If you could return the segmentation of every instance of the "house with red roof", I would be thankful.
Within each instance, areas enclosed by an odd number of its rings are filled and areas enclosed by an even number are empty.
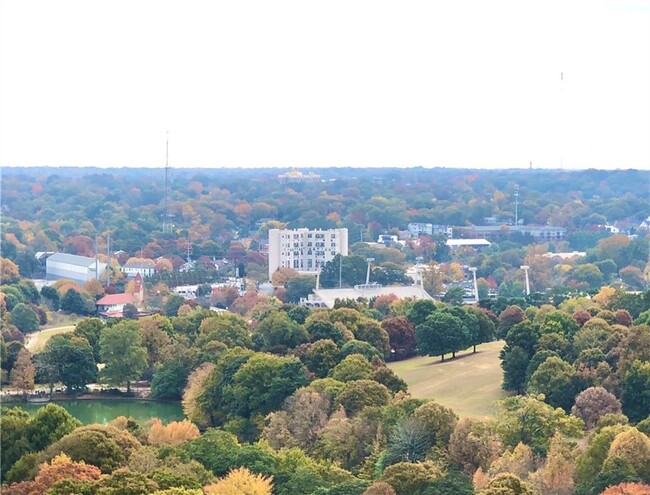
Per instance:
[[[134,295],[127,293],[123,293],[121,294],[109,294],[99,299],[96,303],[97,308],[99,313],[115,313],[119,312],[120,316],[126,304],[134,304]]]

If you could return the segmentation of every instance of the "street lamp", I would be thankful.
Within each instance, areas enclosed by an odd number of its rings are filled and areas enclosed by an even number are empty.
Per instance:
[[[528,274],[529,268],[529,266],[527,265],[522,265],[520,268],[525,271],[526,291],[526,295],[530,295],[529,272]]]
[[[368,262],[366,281],[366,285],[369,285],[369,281],[371,266],[371,262],[375,261],[375,259],[373,258],[366,258],[367,264]]]
[[[475,302],[478,303],[479,301],[478,289],[477,282],[476,274],[477,268],[475,267],[470,267],[469,269],[473,274],[473,282],[474,290]]]

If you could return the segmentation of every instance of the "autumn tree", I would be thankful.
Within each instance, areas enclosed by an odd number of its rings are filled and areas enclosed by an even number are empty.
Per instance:
[[[63,453],[53,458],[50,463],[46,463],[41,466],[33,482],[25,482],[29,487],[29,495],[44,495],[57,482],[62,480],[71,479],[82,482],[87,481],[94,481],[99,479],[101,475],[100,469],[84,462],[75,462],[65,454]],[[8,493],[13,493],[11,484],[8,488]]]
[[[95,425],[88,425],[76,429],[52,444],[39,454],[39,461],[47,462],[63,452],[76,462],[83,461],[99,468],[104,473],[109,473],[125,464],[132,453],[142,447],[140,443],[129,431],[119,430],[109,426]]]
[[[187,420],[179,421],[172,421],[165,426],[159,418],[154,418],[151,423],[148,438],[148,442],[152,445],[159,446],[166,445],[177,446],[188,440],[199,437],[200,433],[196,425]]]
[[[381,324],[382,328],[387,332],[391,349],[391,354],[394,349],[394,356],[397,360],[412,356],[416,350],[415,327],[406,317],[395,317],[383,320]]]
[[[327,423],[331,405],[329,399],[323,394],[309,389],[300,389],[285,401],[282,410],[270,413],[267,417],[267,424],[262,435],[270,444],[273,448],[278,450],[285,448],[298,447],[307,451],[312,450],[321,432]]]
[[[271,495],[273,488],[272,477],[266,477],[262,475],[251,473],[246,467],[241,467],[232,470],[228,475],[211,485],[206,486],[204,490],[207,495]]]
[[[471,418],[464,418],[457,422],[450,437],[449,446],[450,460],[465,470],[465,472],[472,473],[480,467],[484,472],[498,456],[502,448],[502,444],[494,423]]]
[[[607,414],[621,414],[622,411],[620,402],[615,396],[602,387],[590,387],[583,391],[576,397],[574,406],[571,410],[571,414],[583,420],[587,429],[593,428],[601,417]]]
[[[10,379],[11,387],[20,390],[24,393],[29,390],[33,390],[34,388],[35,368],[32,362],[31,355],[27,349],[21,348],[15,363],[10,374]]]

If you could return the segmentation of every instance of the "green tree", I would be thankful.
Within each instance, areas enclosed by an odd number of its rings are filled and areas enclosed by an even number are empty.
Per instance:
[[[528,386],[528,392],[534,394],[544,394],[546,402],[554,407],[560,407],[568,412],[571,408],[574,402],[577,391],[576,382],[577,378],[575,370],[570,364],[558,357],[549,357],[545,362],[540,365],[531,377]]]
[[[355,380],[346,383],[337,397],[338,404],[341,404],[349,415],[353,415],[357,413],[367,406],[375,406],[380,407],[386,405],[390,399],[390,392],[385,386],[372,380]]]
[[[325,339],[330,339],[336,343],[339,346],[344,344],[345,342],[342,330],[336,326],[332,322],[325,320],[313,320],[307,324],[305,328],[309,335],[312,342]]]
[[[135,305],[131,304],[126,304],[123,309],[123,317],[126,319],[132,320],[136,320],[138,317],[138,313],[139,315],[138,309]]]
[[[338,363],[339,350],[336,344],[330,339],[323,339],[313,343],[305,354],[304,361],[308,369],[319,378],[325,378],[330,372]]]
[[[36,331],[39,327],[39,320],[35,311],[29,306],[23,303],[17,303],[11,311],[11,318],[14,325],[22,332],[26,333]]]
[[[185,302],[184,298],[177,294],[170,294],[165,302],[163,306],[163,315],[170,317],[178,316],[178,310]]]
[[[410,322],[415,326],[422,324],[426,319],[429,315],[436,311],[436,307],[434,301],[427,299],[421,299],[416,301],[415,301],[407,313],[407,317]]]
[[[188,380],[188,371],[180,360],[171,360],[163,363],[161,367],[154,372],[151,384],[151,393],[153,398],[164,400],[181,400],[185,388]]]
[[[66,312],[71,313],[82,315],[88,314],[88,309],[84,300],[80,292],[72,288],[70,288],[61,299],[61,309]]]
[[[513,391],[516,393],[521,393],[525,390],[526,384],[526,373],[530,363],[528,354],[525,350],[518,346],[511,347],[507,345],[500,351],[501,366],[503,370],[503,378],[502,389],[509,391]]]
[[[29,440],[30,448],[34,451],[41,451],[54,442],[81,426],[81,423],[62,407],[55,404],[49,404],[38,409],[30,418],[26,426],[25,434]]]
[[[298,303],[301,298],[306,298],[312,292],[315,287],[315,281],[313,276],[299,276],[297,277],[291,278],[285,283],[287,301],[294,303]]]
[[[93,350],[93,355],[96,362],[100,362],[100,337],[105,327],[105,326],[101,320],[97,318],[84,318],[75,325],[74,334],[85,338],[88,342]]]
[[[264,349],[279,353],[292,348],[309,340],[306,330],[301,326],[289,318],[287,314],[281,311],[276,311],[265,318],[256,327],[255,332],[263,338],[264,344]]]
[[[127,321],[123,321],[109,328],[105,329],[100,338],[100,357],[105,366],[102,372],[103,378],[109,383],[116,385],[126,384],[128,393],[130,393],[130,382],[139,378],[147,365],[147,350],[140,345],[138,323]]]
[[[347,356],[331,370],[329,376],[334,379],[342,382],[346,382],[354,380],[365,380],[369,379],[373,371],[373,367],[367,359],[362,354],[352,354]]]
[[[463,304],[464,290],[461,286],[452,286],[447,290],[442,298],[442,301],[448,304],[455,306],[459,306]]]
[[[581,438],[584,424],[580,419],[569,416],[561,409],[556,409],[543,402],[540,397],[530,396],[513,396],[497,402],[497,416],[499,432],[505,444],[514,448],[520,442],[531,447],[535,453],[545,453],[553,436],[557,433],[573,438]]]
[[[450,314],[439,312],[434,312],[426,318],[424,322],[416,327],[415,333],[418,353],[432,356],[437,355],[441,356],[442,361],[444,361],[444,355],[451,352],[453,357],[455,357],[455,353],[464,348],[467,340],[464,326],[462,320]]]
[[[60,296],[58,291],[54,287],[48,286],[44,286],[41,290],[41,295],[43,299],[45,299],[47,304],[52,311],[57,311],[60,307]]]
[[[55,382],[59,381],[63,383],[69,392],[77,392],[85,390],[87,384],[95,382],[98,375],[92,349],[86,340],[78,337],[71,337],[60,335],[51,338],[47,343],[42,353],[38,356],[40,364],[46,372],[51,389]]]
[[[197,346],[204,346],[207,342],[215,340],[221,342],[229,347],[238,347],[251,348],[253,344],[250,335],[246,322],[240,316],[230,313],[225,313],[215,316],[211,316],[202,320],[199,329],[199,335],[196,342]]]
[[[279,408],[284,400],[299,388],[308,384],[309,380],[307,370],[297,358],[289,357],[282,357],[261,353],[256,353],[247,360],[233,375],[231,385],[226,391],[225,401],[230,411],[235,414],[247,418],[257,414],[265,415]]]
[[[623,382],[623,389],[621,399],[623,411],[632,422],[640,421],[650,415],[650,363],[637,360],[632,363],[626,373]]]
[[[493,480],[492,479],[486,488],[478,492],[478,495],[533,495],[534,491],[530,485],[524,482],[518,477],[512,474],[506,473],[497,475]]]

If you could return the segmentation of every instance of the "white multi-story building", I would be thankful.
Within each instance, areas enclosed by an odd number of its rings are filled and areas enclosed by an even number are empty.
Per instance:
[[[316,274],[324,264],[333,259],[338,254],[348,256],[348,229],[310,230],[305,228],[296,230],[280,229],[269,229],[269,280],[278,268],[291,268],[301,273],[308,274]]]

